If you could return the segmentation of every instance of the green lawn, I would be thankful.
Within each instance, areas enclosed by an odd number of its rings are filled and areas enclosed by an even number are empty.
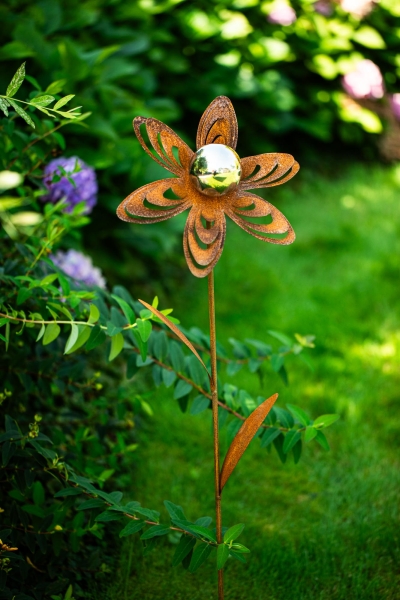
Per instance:
[[[305,408],[311,416],[338,411],[341,418],[327,433],[332,449],[328,454],[313,443],[304,452],[299,464],[281,464],[275,452],[270,454],[254,440],[224,491],[223,512],[225,526],[243,522],[247,525],[239,540],[252,549],[246,566],[229,560],[226,570],[226,600],[317,600],[400,599],[400,524],[399,513],[400,479],[399,441],[400,425],[400,310],[399,287],[400,226],[400,170],[355,166],[329,180],[302,171],[296,180],[268,192],[267,198],[282,210],[294,227],[298,238],[291,247],[276,247],[256,240],[230,223],[224,253],[216,268],[217,324],[219,339],[251,337],[268,340],[266,329],[316,334],[316,348],[312,353],[315,369],[312,373],[298,359],[289,364],[289,388],[270,370],[261,390],[257,376],[240,372],[234,381],[256,395],[280,392],[279,404],[293,403]],[[189,519],[213,513],[212,445],[209,410],[195,417],[181,413],[169,390],[159,388],[151,402],[156,414],[140,433],[140,443],[132,475],[132,498],[158,510],[166,498],[183,506]],[[169,569],[174,547],[165,540],[149,555],[142,559],[138,535],[124,542],[120,566],[107,595],[124,600],[146,599],[179,600],[216,599],[214,559],[193,575],[187,574],[182,567]],[[172,302],[183,325],[207,327],[206,281],[189,278],[185,288],[177,290]]]

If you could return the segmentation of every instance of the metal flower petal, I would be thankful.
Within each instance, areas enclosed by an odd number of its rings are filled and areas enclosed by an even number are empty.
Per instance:
[[[260,197],[247,192],[244,192],[236,198],[233,206],[225,211],[227,215],[240,227],[253,236],[260,240],[275,244],[286,245],[291,244],[295,239],[295,234],[291,225],[284,215],[274,206]],[[271,216],[271,222],[267,224],[262,224],[254,223],[245,219],[244,217],[266,217]],[[287,234],[282,238],[272,238],[267,236],[273,234]]]
[[[196,142],[197,149],[209,144],[224,144],[236,150],[238,135],[238,126],[235,112],[231,102],[226,96],[220,96],[215,99],[207,108],[201,117],[198,128]]]
[[[300,167],[292,155],[280,153],[269,153],[249,157],[241,159],[242,173],[240,185],[241,189],[253,189],[265,187],[270,187],[282,184],[292,178],[298,172]]]
[[[119,206],[117,210],[117,216],[122,220],[134,223],[147,224],[163,221],[179,214],[190,207],[191,203],[187,198],[180,179],[164,179],[143,186],[129,195]],[[166,198],[164,194],[170,189],[178,199],[172,199]],[[163,207],[162,211],[151,207],[151,206]]]
[[[206,226],[203,222],[202,208],[194,205],[189,214],[185,228],[183,239],[184,254],[189,268],[193,275],[200,278],[207,276],[212,270],[218,261],[222,252],[226,234],[226,222],[224,212],[221,210],[216,211],[214,215],[212,224],[206,219]]]
[[[176,175],[181,176],[187,172],[194,153],[184,141],[171,129],[166,125],[157,119],[140,117],[136,117],[133,122],[133,126],[137,137],[146,153],[160,165]],[[151,152],[144,140],[140,128],[144,124],[151,144],[157,155]],[[177,148],[178,158],[174,155],[173,149]]]

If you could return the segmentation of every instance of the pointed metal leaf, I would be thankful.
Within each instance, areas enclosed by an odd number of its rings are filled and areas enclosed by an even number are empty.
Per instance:
[[[222,467],[220,479],[220,490],[222,490],[231,474],[245,451],[274,404],[279,394],[274,394],[255,409],[245,421],[236,435],[229,448]]]
[[[209,378],[211,379],[210,373],[204,363],[197,351],[192,344],[182,332],[163,314],[155,308],[149,304],[144,301],[139,299],[139,302],[142,304],[163,322],[179,339],[183,342],[199,361],[206,371]]]

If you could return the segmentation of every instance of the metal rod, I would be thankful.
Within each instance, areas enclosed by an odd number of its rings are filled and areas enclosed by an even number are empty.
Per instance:
[[[215,492],[216,528],[217,540],[218,544],[222,543],[222,524],[221,501],[220,478],[219,434],[218,419],[218,400],[217,377],[216,340],[215,313],[214,275],[214,274],[213,269],[208,276],[208,291],[209,313],[210,335],[211,379],[212,410],[213,424],[214,452],[214,470]],[[224,596],[223,577],[223,571],[221,568],[218,572],[218,599],[223,600]]]

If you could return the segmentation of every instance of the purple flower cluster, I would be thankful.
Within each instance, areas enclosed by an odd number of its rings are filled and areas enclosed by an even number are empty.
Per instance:
[[[313,7],[314,11],[324,16],[328,17],[332,15],[333,11],[333,7],[330,1],[331,0],[317,0],[313,5]]]
[[[56,255],[52,256],[53,263],[72,278],[88,287],[99,287],[105,290],[106,282],[100,269],[94,266],[91,258],[76,250],[71,249],[66,252],[58,251]]]
[[[85,202],[85,207],[84,214],[90,213],[97,202],[97,196],[98,188],[95,170],[77,157],[61,157],[52,161],[45,167],[44,174],[44,183],[48,191],[47,195],[43,197],[43,201],[55,203],[63,199],[67,203],[66,212],[71,212],[78,203]],[[63,169],[69,176],[63,175]],[[68,177],[74,181],[74,185],[68,178]],[[79,170],[75,171],[77,165]]]
[[[269,13],[267,18],[270,23],[279,25],[284,26],[290,25],[297,20],[297,16],[293,8],[283,1],[278,1],[278,3],[274,5],[272,9]]]
[[[383,78],[378,66],[368,59],[366,59],[359,62],[354,70],[343,77],[342,84],[344,89],[352,98],[359,99],[365,98],[372,99],[378,99],[384,97],[384,87]]]

